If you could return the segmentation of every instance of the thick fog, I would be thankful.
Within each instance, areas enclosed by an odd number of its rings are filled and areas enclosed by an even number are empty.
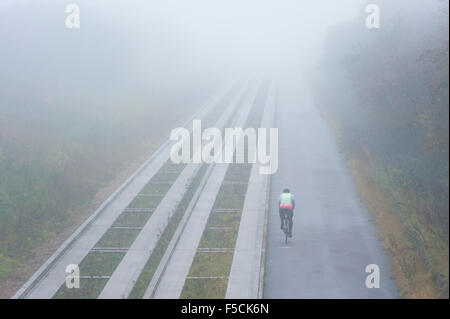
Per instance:
[[[273,80],[275,90],[267,90],[269,81],[262,81],[259,92],[269,92],[266,105],[274,105],[276,126],[280,126],[280,144],[288,150],[279,167],[290,172],[291,183],[302,187],[304,175],[315,188],[304,197],[317,197],[317,202],[303,207],[314,208],[309,214],[323,216],[323,225],[309,219],[316,227],[333,231],[330,220],[324,218],[336,199],[354,192],[334,192],[328,183],[326,173],[331,179],[342,176],[331,170],[313,170],[306,175],[296,161],[310,150],[306,147],[293,150],[309,134],[307,141],[324,147],[337,145],[349,168],[365,206],[375,214],[385,250],[390,254],[400,290],[406,298],[448,297],[448,0],[0,0],[0,298],[12,295],[7,287],[20,288],[15,272],[16,265],[33,269],[26,261],[32,250],[53,239],[90,214],[170,136],[170,131],[184,123],[217,92],[228,92],[211,112],[213,120],[228,105],[249,106],[253,90],[243,83],[247,79]],[[301,111],[318,109],[336,142],[319,145],[322,141]],[[368,29],[366,4],[375,4],[380,8],[380,28]],[[74,3],[80,9],[80,28],[67,28],[67,20],[73,12],[66,12],[67,6]],[[342,237],[302,232],[322,238],[328,250],[331,242]],[[331,152],[317,152],[306,159],[326,160]],[[264,94],[259,94],[255,84],[255,105],[263,105]],[[357,201],[342,201],[342,213]],[[308,265],[300,258],[291,268],[301,272],[299,265]],[[315,255],[328,256],[328,251],[319,249]],[[326,203],[318,200],[333,199],[328,210]],[[312,179],[325,179],[322,187]],[[14,282],[13,286],[1,282],[5,278]],[[335,227],[342,233],[340,220]]]
[[[214,92],[226,83],[254,74],[275,78],[291,75],[308,82],[311,75],[317,78],[328,76],[326,68],[318,68],[324,57],[332,57],[343,48],[357,48],[374,37],[364,33],[367,14],[364,9],[368,1],[364,0],[321,1],[271,0],[246,1],[232,0],[147,1],[141,0],[126,1],[90,0],[73,1],[80,7],[80,29],[68,29],[64,23],[68,15],[65,10],[68,3],[61,1],[1,0],[0,5],[0,121],[33,127],[39,132],[54,122],[55,129],[61,129],[61,117],[72,123],[73,137],[81,134],[86,127],[99,125],[95,118],[101,118],[103,123],[129,122],[130,126],[153,116],[154,125],[160,125],[155,118],[161,116],[156,110],[164,108],[185,117],[198,107]],[[427,2],[399,0],[388,5],[383,1],[381,16],[382,27],[420,19],[421,25],[412,25],[410,37],[401,40],[415,42],[414,35],[421,32],[435,18],[427,13],[430,7],[439,5],[439,1]],[[358,26],[361,30],[359,38],[351,40],[336,40],[334,48],[326,40],[333,28],[344,25],[350,21],[360,21]]]
[[[64,22],[66,18],[65,7],[68,3],[60,1],[2,1],[0,7],[0,30],[1,46],[0,65],[2,86],[15,91],[20,84],[20,91],[27,90],[43,92],[60,92],[68,98],[76,92],[81,95],[94,91],[106,95],[128,94],[133,95],[150,91],[179,90],[179,94],[191,90],[207,89],[224,80],[255,71],[265,73],[311,65],[320,56],[321,44],[328,28],[358,14],[364,19],[363,2],[358,0],[334,1],[211,1],[201,0],[179,1],[130,1],[82,0],[73,2],[80,6],[80,29],[67,29]]]

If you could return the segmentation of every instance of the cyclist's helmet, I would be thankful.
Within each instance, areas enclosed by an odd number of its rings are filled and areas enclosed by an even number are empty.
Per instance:
[[[290,190],[287,188],[286,187],[283,191],[283,193],[290,193]]]

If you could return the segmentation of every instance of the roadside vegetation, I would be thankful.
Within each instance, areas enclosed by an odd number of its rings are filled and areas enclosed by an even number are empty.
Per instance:
[[[320,68],[316,74],[326,74],[326,77],[315,78],[314,90],[316,101],[335,134],[363,201],[375,217],[384,246],[392,259],[394,276],[401,296],[405,298],[449,298],[449,146],[448,1],[392,1],[382,0],[377,3],[381,9],[381,29],[366,29],[360,16],[348,24],[334,28],[328,35],[326,52],[334,52],[323,56]]]
[[[71,97],[68,102],[61,97],[54,97],[51,102],[43,102],[39,94],[30,93],[24,97],[14,96],[13,92],[4,87],[0,92],[2,99],[0,107],[0,286],[7,287],[6,280],[14,278],[11,284],[17,284],[20,280],[14,273],[19,269],[28,273],[35,267],[28,263],[36,257],[34,250],[53,240],[67,228],[78,224],[85,218],[141,163],[169,136],[170,130],[190,115],[203,102],[191,100],[187,108],[173,113],[174,102],[167,99],[150,107],[143,101],[130,101],[130,105],[108,98],[89,109],[83,106],[91,104],[94,99],[92,92],[86,92],[85,98]],[[158,117],[171,118],[163,122],[159,121]],[[140,205],[141,198],[135,204]],[[118,112],[120,108],[127,110]]]

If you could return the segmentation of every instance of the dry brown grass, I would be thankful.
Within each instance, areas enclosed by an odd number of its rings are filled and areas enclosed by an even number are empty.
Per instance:
[[[391,259],[393,268],[393,276],[400,292],[401,297],[406,298],[439,298],[440,294],[434,285],[432,279],[432,274],[422,264],[417,252],[413,249],[404,231],[405,226],[395,213],[395,209],[390,201],[381,191],[379,186],[372,176],[372,170],[367,163],[356,158],[348,158],[348,166],[356,184],[361,199],[375,218],[384,248],[388,253]]]
[[[420,212],[420,200],[414,193],[392,187],[389,197],[383,189],[372,156],[367,150],[363,149],[359,154],[349,152],[345,153],[348,167],[356,186],[360,198],[374,217],[382,243],[392,262],[392,275],[402,298],[448,298],[449,258],[449,251],[448,242],[437,237],[433,230],[426,227],[427,223]],[[321,113],[338,142],[342,146],[342,132],[339,124],[325,111],[321,109]],[[419,233],[418,237],[423,239],[415,248],[406,231],[412,226],[418,226]],[[435,273],[443,274],[447,287],[438,287],[434,278]],[[402,207],[396,206],[394,202],[402,202]]]

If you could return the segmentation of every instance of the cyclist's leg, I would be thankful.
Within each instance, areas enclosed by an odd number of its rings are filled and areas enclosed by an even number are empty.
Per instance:
[[[293,220],[293,210],[290,210],[288,214],[287,214],[289,222],[289,233],[292,237]]]
[[[284,214],[284,210],[280,208],[279,210],[279,214],[281,223],[281,227],[279,228],[283,229],[283,224]]]

